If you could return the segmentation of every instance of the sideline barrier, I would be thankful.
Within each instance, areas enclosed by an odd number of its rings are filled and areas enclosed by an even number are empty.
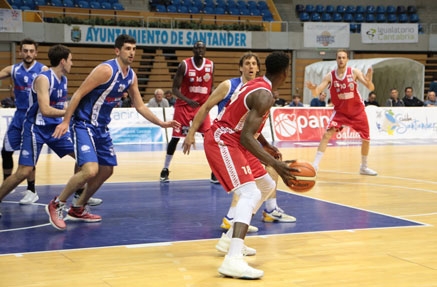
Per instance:
[[[369,106],[365,108],[369,119],[370,135],[372,140],[384,140],[391,139],[395,140],[410,139],[437,139],[437,109],[432,107],[381,107]],[[320,140],[326,128],[333,111],[333,108],[298,108],[282,107],[271,109],[270,118],[266,123],[263,134],[268,141],[312,142]],[[115,108],[111,115],[112,120],[109,127],[115,145],[166,143],[171,139],[172,129],[163,129],[151,123],[138,114],[134,108]],[[0,140],[3,144],[3,139],[8,126],[12,119],[15,109],[3,108],[0,111]],[[334,135],[332,140],[360,140],[360,135],[351,128],[345,128],[340,132]],[[173,108],[151,108],[153,113],[162,120],[173,118]],[[210,113],[211,121],[217,116],[217,109],[213,108]],[[203,143],[203,137],[199,133],[196,137],[196,143]]]

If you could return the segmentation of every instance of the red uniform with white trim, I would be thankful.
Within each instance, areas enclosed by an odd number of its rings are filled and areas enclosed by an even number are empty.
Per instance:
[[[246,83],[240,90],[238,94],[234,94],[228,104],[217,117],[209,130],[205,133],[204,148],[207,159],[212,170],[223,187],[229,192],[240,186],[252,181],[263,176],[267,173],[261,162],[240,143],[240,138],[246,117],[249,111],[246,103],[246,99],[249,94],[257,90],[262,89],[269,91],[271,98],[271,83],[266,77],[259,77]],[[256,134],[255,139],[259,136],[269,115],[269,110],[263,115],[263,121]]]
[[[331,72],[331,79],[330,90],[331,100],[334,106],[334,111],[331,117],[328,128],[334,128],[339,132],[344,126],[348,126],[360,134],[361,138],[365,140],[370,140],[369,127],[364,103],[358,89],[358,84],[354,78],[352,67],[347,67],[346,72],[342,78],[338,77],[336,69]]]
[[[199,107],[194,108],[188,105],[188,103],[178,98],[175,103],[174,120],[178,121],[181,125],[181,128],[173,129],[172,137],[185,137],[188,132],[190,125],[201,105],[206,102],[212,90],[213,82],[213,62],[207,58],[203,58],[203,62],[200,67],[196,67],[193,56],[184,60],[186,69],[180,90],[184,96],[199,103]],[[208,114],[207,116],[197,131],[203,133],[211,127],[211,121]]]

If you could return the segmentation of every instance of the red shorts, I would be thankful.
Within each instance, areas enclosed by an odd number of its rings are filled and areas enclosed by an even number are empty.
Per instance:
[[[206,156],[212,171],[221,184],[227,192],[233,191],[236,188],[247,183],[264,176],[267,172],[264,167],[258,159],[240,144],[239,139],[232,131],[228,131],[224,129],[218,129],[215,125],[205,133],[204,144],[204,148]]]
[[[354,129],[355,131],[359,133],[361,138],[365,140],[370,140],[370,135],[368,122],[367,115],[365,111],[362,112],[357,115],[351,117],[339,112],[334,110],[333,115],[332,113],[331,119],[328,126],[328,129],[333,128],[337,129],[335,131],[339,131],[344,127],[342,126],[347,126]]]
[[[181,129],[173,129],[172,137],[184,137],[186,136],[191,125],[191,123],[200,107],[193,108],[188,105],[181,106],[177,106],[175,107],[173,120],[178,121],[181,125]],[[208,113],[203,122],[200,126],[198,130],[199,133],[204,133],[211,127],[211,121]]]

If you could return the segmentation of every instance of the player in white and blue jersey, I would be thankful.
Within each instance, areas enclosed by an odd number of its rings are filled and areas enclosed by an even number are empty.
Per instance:
[[[26,38],[21,41],[20,46],[20,53],[22,57],[22,62],[12,65],[6,67],[0,71],[0,80],[10,77],[13,82],[14,98],[16,110],[4,138],[3,146],[1,152],[2,158],[3,176],[4,180],[11,175],[14,166],[13,159],[13,154],[15,150],[20,150],[22,130],[26,112],[30,105],[31,101],[31,88],[33,81],[39,73],[49,68],[36,60],[37,52],[37,44],[33,39]],[[20,204],[30,204],[36,202],[39,198],[35,188],[35,170],[29,176],[27,189],[24,196],[20,201]]]
[[[90,213],[87,207],[87,201],[112,174],[114,166],[118,165],[108,126],[112,110],[119,102],[124,92],[128,92],[138,113],[151,122],[164,128],[179,128],[180,124],[175,121],[164,122],[157,118],[143,102],[138,86],[137,76],[130,66],[135,57],[136,45],[135,39],[128,35],[123,34],[118,36],[115,42],[115,59],[109,60],[95,67],[73,95],[67,109],[62,123],[58,125],[53,135],[56,139],[62,137],[70,128],[74,144],[77,163],[81,170],[71,177],[61,194],[50,202],[47,209],[49,214],[51,224],[57,229],[62,230],[66,229],[63,213],[64,207],[69,196],[77,189],[83,186],[87,186],[81,197],[72,205],[67,214],[67,219],[75,221],[94,222],[101,221],[101,216]]]

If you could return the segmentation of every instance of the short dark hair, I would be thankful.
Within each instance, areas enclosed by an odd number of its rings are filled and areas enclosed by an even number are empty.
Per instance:
[[[51,47],[48,52],[48,57],[50,61],[51,66],[54,67],[58,66],[61,60],[63,59],[67,60],[71,52],[69,48],[63,45],[59,44],[58,44]]]
[[[407,89],[412,89],[410,90],[414,91],[412,87],[410,86],[409,86],[404,89],[405,93]]]
[[[24,45],[34,45],[36,50],[38,47],[38,45],[33,39],[29,38],[24,38],[20,43],[20,50],[23,46]]]
[[[136,44],[136,42],[135,38],[129,35],[125,34],[122,34],[118,36],[115,41],[115,48],[121,49],[125,43]]]
[[[241,57],[239,61],[239,67],[242,67],[244,63],[244,61],[253,57],[254,57],[257,63],[258,69],[259,69],[258,73],[260,72],[261,68],[261,63],[259,58],[258,55],[250,51],[244,53]]]
[[[271,75],[273,75],[281,73],[289,68],[290,58],[288,54],[282,51],[274,51],[266,57],[265,63],[266,69],[266,74]]]

